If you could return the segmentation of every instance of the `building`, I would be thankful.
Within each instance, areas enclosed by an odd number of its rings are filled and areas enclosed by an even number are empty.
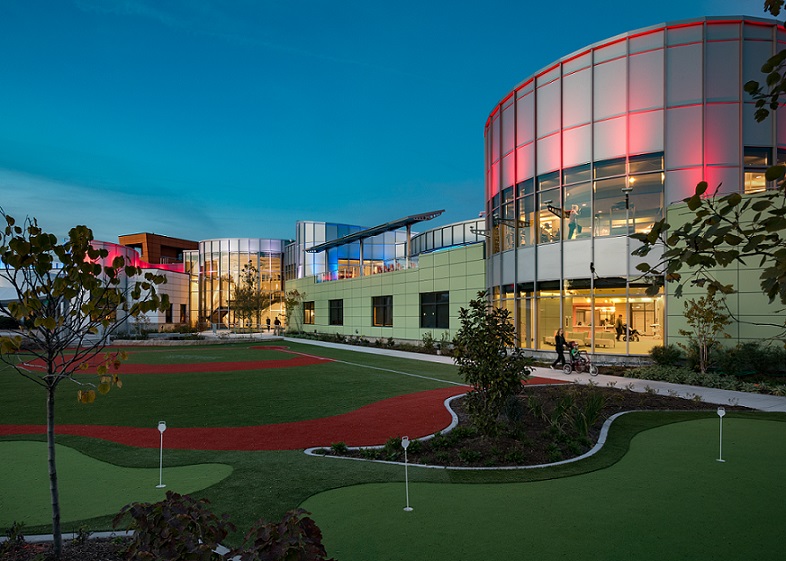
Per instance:
[[[142,260],[151,264],[183,263],[183,251],[197,250],[197,242],[150,233],[139,233],[118,236],[119,245],[130,247],[136,250]]]
[[[252,327],[267,325],[267,320],[274,324],[276,317],[282,320],[285,316],[283,282],[283,258],[284,248],[291,240],[256,238],[221,238],[200,241],[196,250],[184,252],[184,272],[190,276],[189,300],[191,325],[203,328],[220,325],[226,327],[244,325]],[[262,298],[257,313],[250,318],[241,318],[232,302],[236,292],[244,283],[244,270],[252,270],[252,283]]]
[[[429,220],[443,212],[436,211],[409,216],[371,228],[350,228],[344,236],[338,236],[340,229],[334,229],[336,237],[302,239],[300,235],[312,232],[307,228],[298,230],[298,240],[288,248],[286,268],[290,271],[303,271],[300,275],[285,282],[287,291],[298,290],[301,302],[293,313],[291,325],[301,330],[386,341],[390,339],[420,341],[427,334],[437,341],[453,338],[458,328],[458,310],[485,288],[483,220],[470,220],[432,229],[419,234],[411,233],[411,226]],[[308,256],[304,267],[299,255]]]
[[[677,338],[676,326],[669,325],[683,305],[664,293],[652,298],[644,293],[647,282],[635,269],[640,260],[630,255],[636,244],[627,234],[647,231],[672,205],[693,194],[696,184],[704,179],[724,192],[737,191],[749,193],[766,188],[763,171],[786,154],[786,118],[782,110],[761,124],[754,121],[754,104],[742,88],[745,81],[763,79],[760,69],[764,61],[782,47],[786,33],[775,21],[744,17],[709,17],[654,26],[620,35],[568,55],[523,80],[495,105],[485,125],[486,227],[488,233],[487,286],[496,304],[512,310],[521,346],[535,350],[553,350],[553,336],[558,327],[596,352],[620,355],[643,355],[653,346]],[[639,341],[618,340],[613,324],[619,319],[642,334]]]

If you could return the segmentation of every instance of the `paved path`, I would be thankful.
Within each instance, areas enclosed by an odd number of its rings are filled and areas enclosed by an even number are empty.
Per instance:
[[[613,385],[617,387],[630,387],[633,391],[644,392],[649,388],[656,390],[661,394],[668,395],[672,392],[682,397],[699,395],[705,403],[721,405],[738,405],[769,412],[786,412],[786,397],[725,390],[655,381],[606,375],[599,375],[593,378],[586,374],[565,374],[560,370],[552,370],[547,367],[535,367],[533,375],[561,381],[572,381],[582,384],[595,383],[602,386]],[[374,354],[447,364],[453,364],[452,358],[448,357],[401,351],[374,347],[367,347],[293,338],[285,338],[286,341]]]

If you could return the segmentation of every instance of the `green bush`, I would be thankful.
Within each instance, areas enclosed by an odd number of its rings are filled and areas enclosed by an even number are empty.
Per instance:
[[[757,342],[746,342],[733,347],[719,349],[716,353],[714,366],[717,371],[724,374],[740,377],[752,376],[775,377],[786,376],[786,352],[783,348],[772,345],[764,346]]]
[[[423,352],[430,354],[436,354],[436,342],[431,332],[425,332],[422,337],[423,347]]]
[[[332,443],[330,445],[332,453],[338,455],[343,455],[348,453],[348,447],[345,442],[341,441],[342,442]]]
[[[683,352],[675,345],[670,344],[665,346],[656,346],[651,349],[649,353],[650,356],[657,366],[676,366],[683,360]]]

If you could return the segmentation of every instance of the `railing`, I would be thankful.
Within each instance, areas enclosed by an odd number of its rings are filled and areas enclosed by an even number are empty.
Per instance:
[[[362,275],[360,266],[341,266],[338,271],[333,271],[316,275],[316,283],[357,278],[379,274],[385,274],[404,270],[417,268],[417,260],[412,260],[398,259],[383,263],[364,264]]]

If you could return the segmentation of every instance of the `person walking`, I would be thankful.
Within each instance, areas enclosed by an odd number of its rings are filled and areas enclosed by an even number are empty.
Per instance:
[[[277,336],[281,334],[281,323],[278,317],[276,317],[274,321],[274,328],[275,328],[274,332]]]
[[[555,368],[557,364],[561,362],[563,368],[565,364],[564,350],[566,343],[563,330],[561,327],[555,334],[555,342],[557,357],[551,365],[551,369]]]
[[[624,327],[622,317],[621,313],[617,318],[615,326],[616,334],[616,340],[619,341],[621,336],[622,335],[624,331]]]

